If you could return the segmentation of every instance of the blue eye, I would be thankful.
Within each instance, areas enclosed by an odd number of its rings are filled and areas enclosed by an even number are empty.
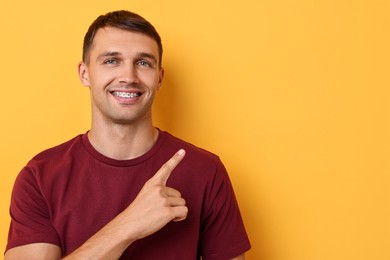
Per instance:
[[[113,59],[107,59],[109,60],[105,60],[104,63],[105,64],[116,64],[117,62],[117,60]]]
[[[137,64],[141,66],[151,67],[149,66],[151,66],[150,63],[144,60],[140,60],[142,61],[138,61]]]

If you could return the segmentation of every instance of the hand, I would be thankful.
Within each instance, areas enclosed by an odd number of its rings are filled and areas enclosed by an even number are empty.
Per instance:
[[[154,176],[147,181],[135,199],[126,210],[121,213],[127,215],[127,222],[136,239],[140,239],[156,232],[159,230],[171,221],[181,221],[185,219],[189,209],[185,206],[186,202],[181,196],[180,192],[165,185],[172,172],[185,156],[185,150],[179,150],[176,154],[161,167]]]

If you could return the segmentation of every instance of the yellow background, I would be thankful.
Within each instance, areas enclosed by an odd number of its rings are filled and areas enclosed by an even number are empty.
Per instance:
[[[82,39],[87,28],[97,15],[116,9],[128,9],[142,14],[156,26],[162,37],[165,50],[163,63],[166,70],[166,78],[155,107],[155,121],[157,126],[220,155],[229,171],[253,247],[246,259],[287,260],[390,260],[390,92],[389,87],[390,51],[390,2],[386,0],[252,0],[236,1],[208,0],[186,1],[175,0],[155,1],[148,0],[76,1],[34,1],[0,0],[1,95],[0,108],[0,192],[0,251],[4,250],[9,222],[8,209],[11,190],[16,175],[31,157],[42,150],[60,143],[88,130],[90,125],[89,92],[78,81],[76,69],[81,56]]]

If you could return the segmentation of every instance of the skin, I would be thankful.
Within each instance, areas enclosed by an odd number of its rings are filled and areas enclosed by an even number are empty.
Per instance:
[[[157,43],[151,38],[142,34],[109,27],[98,30],[91,49],[89,63],[81,62],[78,67],[79,75],[82,84],[90,89],[92,112],[92,125],[89,134],[90,141],[96,150],[108,157],[120,160],[135,158],[147,152],[153,145],[159,133],[152,124],[151,108],[156,92],[160,89],[164,74],[164,70],[159,65],[158,50]],[[181,221],[186,218],[188,211],[186,204],[179,191],[166,186],[166,182],[174,169],[185,156],[185,150],[179,150],[170,160],[166,162],[152,178],[147,181],[134,201],[122,212],[76,250],[64,259],[118,259],[126,248],[135,241],[155,233],[171,221]],[[61,259],[61,249],[55,245],[43,243],[36,243],[9,249],[5,255],[5,259]],[[116,96],[114,92],[131,93],[137,93],[141,95],[131,99],[124,99]],[[244,254],[232,259],[240,260],[245,259]]]

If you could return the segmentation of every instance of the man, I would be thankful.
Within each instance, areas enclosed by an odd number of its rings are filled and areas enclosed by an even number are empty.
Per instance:
[[[156,93],[161,86],[164,74],[161,64],[162,48],[160,37],[152,25],[139,15],[126,11],[117,11],[99,17],[90,27],[84,39],[83,60],[79,65],[79,76],[82,84],[90,89],[92,109],[92,125],[90,131],[56,147],[47,150],[34,157],[24,168],[18,176],[13,190],[10,212],[12,218],[5,258],[10,259],[103,259],[223,259],[244,259],[244,254],[250,247],[233,191],[225,169],[217,156],[176,138],[169,134],[154,127],[152,122],[151,107]]]

